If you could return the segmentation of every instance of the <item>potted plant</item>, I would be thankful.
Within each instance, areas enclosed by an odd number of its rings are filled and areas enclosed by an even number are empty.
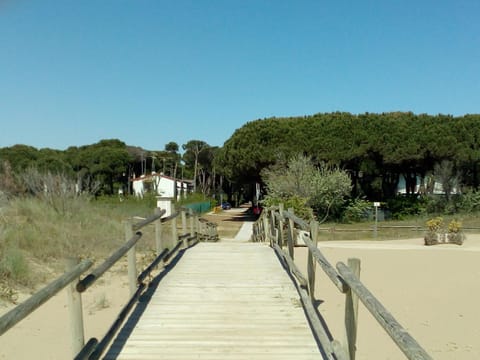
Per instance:
[[[426,222],[427,228],[427,232],[424,238],[425,245],[432,245],[449,243],[461,245],[463,244],[465,237],[464,233],[462,231],[462,226],[461,222],[457,220],[453,220],[449,223],[447,228],[445,228],[444,222],[442,217],[436,217],[431,219]]]
[[[443,217],[436,217],[431,219],[426,222],[427,228],[427,232],[424,238],[425,245],[435,245],[444,242],[444,234],[442,230],[444,227]]]
[[[464,241],[465,236],[463,232],[462,231],[462,226],[461,222],[456,220],[453,220],[449,223],[448,228],[447,239],[449,243],[453,243],[458,245],[462,245]]]

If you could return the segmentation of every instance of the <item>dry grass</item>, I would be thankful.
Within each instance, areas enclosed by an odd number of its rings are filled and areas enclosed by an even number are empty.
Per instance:
[[[39,198],[31,197],[27,198],[16,198],[2,204],[0,211],[0,297],[14,302],[17,288],[32,288],[38,283],[49,281],[64,269],[64,259],[72,256],[97,260],[104,259],[121,245],[125,240],[123,221],[130,216],[147,216],[153,213],[150,201],[125,201],[120,203],[116,198],[93,201],[81,197],[69,199],[68,211],[60,214],[47,202]],[[153,242],[152,229],[145,228],[143,242],[147,243],[139,248],[147,249]]]

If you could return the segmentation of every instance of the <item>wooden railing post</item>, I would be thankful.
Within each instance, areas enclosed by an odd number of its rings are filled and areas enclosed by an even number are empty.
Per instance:
[[[188,246],[188,239],[185,235],[187,234],[187,217],[186,210],[182,208],[181,212],[182,226],[182,235],[184,235],[183,240],[183,244],[184,248],[187,248]]]
[[[198,229],[198,231],[201,241],[205,241],[205,225],[202,220],[197,223]]]
[[[132,297],[135,293],[137,288],[137,280],[136,259],[136,255],[135,244],[130,249],[127,254],[128,266],[128,274],[130,294]],[[133,236],[132,221],[133,220],[129,219],[125,221],[125,241],[128,242]]]
[[[313,303],[315,299],[315,278],[316,262],[313,257],[312,252],[309,247],[308,254],[307,266],[308,278],[308,286],[310,297]],[[318,241],[318,224],[316,221],[312,221],[310,225],[310,236],[312,241],[316,249]]]
[[[345,351],[349,356],[349,360],[355,360],[356,348],[357,331],[358,323],[358,297],[349,287],[346,293],[345,306],[345,343],[344,345]],[[348,258],[348,266],[354,275],[359,279],[360,275],[360,260],[356,258]]]
[[[288,231],[287,235],[288,249],[290,257],[294,260],[294,248],[295,242],[294,237],[295,235],[294,222],[290,217],[288,220]],[[289,213],[294,214],[294,212],[293,208],[289,208],[288,211]]]
[[[198,214],[195,214],[194,217],[194,226],[198,242],[199,241],[201,241],[200,227],[200,223]]]
[[[156,254],[158,255],[163,251],[162,236],[162,225],[161,218],[160,218],[155,221],[155,238],[156,250]],[[160,208],[156,208],[155,210],[155,214],[159,214],[161,210]]]
[[[284,210],[284,206],[281,202],[281,204],[279,204],[279,219],[278,224],[279,232],[278,243],[280,248],[283,248],[284,242],[284,234],[283,230],[284,226],[284,218],[283,214]]]
[[[271,239],[273,239],[275,235],[275,209],[271,209],[270,214],[270,231]],[[273,240],[271,240],[271,246],[273,246]]]
[[[190,233],[191,237],[195,236],[195,219],[193,209],[189,209],[188,211],[189,211],[190,231]]]
[[[67,287],[68,305],[70,320],[72,355],[72,359],[81,351],[84,345],[84,333],[83,310],[81,294],[76,289],[76,282],[72,281]],[[75,258],[68,258],[66,262],[66,271],[68,272],[75,268],[75,266],[79,263],[79,259]]]
[[[262,241],[265,242],[267,241],[269,232],[269,227],[267,211],[266,210],[264,214],[262,214],[263,222],[263,228]]]
[[[175,247],[178,241],[177,226],[177,217],[174,217],[172,220],[172,225],[171,223],[172,229],[172,249]],[[172,215],[175,214],[175,204],[172,203],[171,206]]]

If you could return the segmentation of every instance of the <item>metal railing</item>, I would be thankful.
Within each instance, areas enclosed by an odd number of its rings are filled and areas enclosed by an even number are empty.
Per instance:
[[[348,266],[339,261],[334,268],[317,247],[319,230],[318,223],[314,221],[309,223],[295,216],[292,209],[286,210],[281,206],[265,209],[253,228],[252,241],[257,241],[269,242],[272,247],[283,261],[286,268],[293,276],[312,329],[321,346],[323,357],[327,359],[346,359],[355,360],[358,320],[358,303],[359,299],[405,355],[408,360],[432,360],[430,356],[375,297],[360,280],[360,259],[348,259]],[[321,320],[315,306],[315,277],[317,264],[341,293],[345,294],[345,308],[344,319],[346,340],[342,343],[328,336],[328,330]],[[307,276],[303,275],[294,262],[295,254],[295,246],[300,243],[304,243],[308,247],[307,270]]]

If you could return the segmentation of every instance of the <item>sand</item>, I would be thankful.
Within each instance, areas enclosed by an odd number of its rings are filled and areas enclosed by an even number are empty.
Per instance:
[[[459,360],[480,359],[480,329],[478,325],[480,318],[480,236],[469,235],[464,245],[438,245],[430,247],[423,246],[423,239],[377,242],[365,241],[343,242],[319,242],[319,248],[333,266],[339,261],[346,263],[348,258],[355,257],[361,260],[361,280],[401,324],[434,359],[442,360],[453,359]],[[357,351],[357,359],[405,359],[405,357],[364,306],[360,303]],[[343,320],[345,298],[330,281],[319,267],[317,267],[316,288],[316,298],[323,302],[319,306],[320,312],[327,322],[334,337],[340,340],[344,339]],[[296,262],[306,274],[306,264],[307,252],[305,248],[295,248]]]
[[[480,359],[480,236],[469,235],[464,245],[439,245],[425,248],[420,239],[378,242],[359,241],[349,242],[323,242],[318,245],[329,261],[335,265],[337,261],[346,262],[349,257],[361,258],[361,280],[434,359],[441,360],[454,359],[459,360]],[[72,359],[70,341],[66,291],[63,291],[0,338],[0,359]],[[110,273],[106,279],[88,291],[83,300],[84,307],[86,340],[92,337],[101,337],[115,319],[128,296],[127,274],[123,271]],[[364,307],[360,303],[357,359],[406,359]],[[334,337],[341,340],[343,336],[342,328],[344,305],[344,297],[317,267],[316,297],[322,301],[318,309],[327,322]],[[305,269],[306,249],[298,246],[295,250],[296,262]],[[0,313],[5,313],[8,309],[2,306]]]
[[[0,337],[0,359],[41,359],[56,360],[73,359],[73,353],[71,344],[69,315],[67,309],[67,290],[63,290]],[[116,318],[128,299],[129,295],[128,281],[126,271],[118,270],[109,272],[82,295],[85,335],[85,343],[92,337],[102,338]],[[0,316],[14,306],[0,306]],[[30,295],[22,293],[20,301],[24,300]]]

